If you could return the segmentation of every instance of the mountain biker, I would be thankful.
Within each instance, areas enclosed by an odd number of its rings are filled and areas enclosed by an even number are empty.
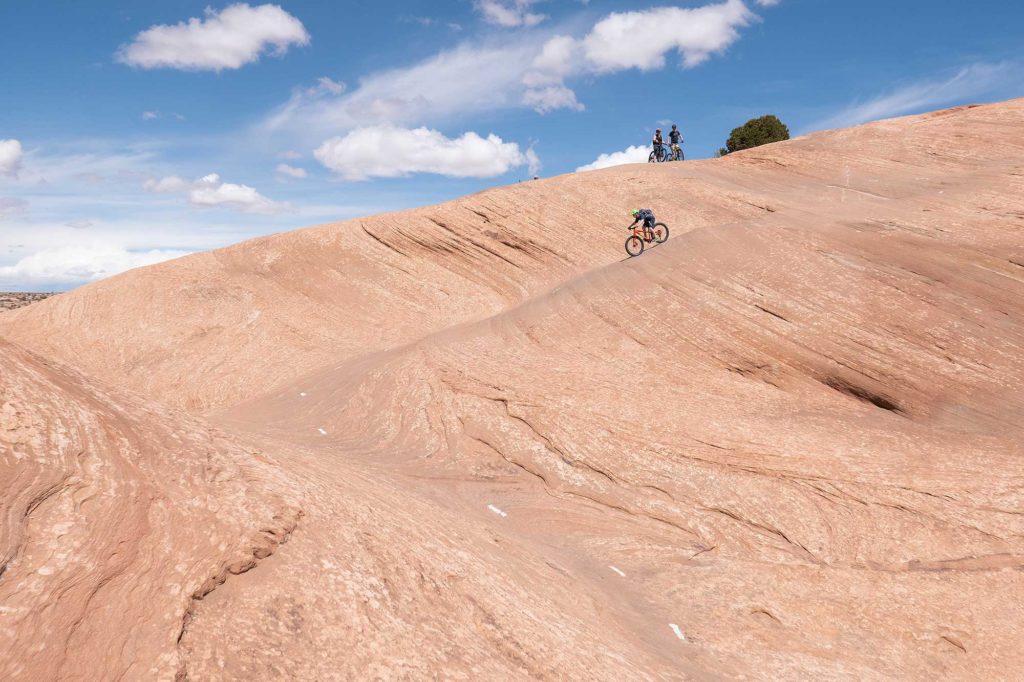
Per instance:
[[[683,153],[680,146],[683,141],[682,133],[678,130],[677,125],[673,123],[672,129],[669,135],[674,159],[678,157],[679,160],[683,160]]]
[[[657,159],[662,160],[664,142],[661,129],[657,128],[652,140],[652,145]]]
[[[631,229],[642,220],[645,239],[650,242],[653,238],[653,234],[652,230],[655,225],[656,221],[654,213],[650,209],[644,208],[642,209],[632,209],[631,214],[634,219],[633,223],[629,229]]]

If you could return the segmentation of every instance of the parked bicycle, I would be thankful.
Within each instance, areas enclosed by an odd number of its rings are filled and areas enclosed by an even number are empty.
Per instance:
[[[673,161],[681,161],[685,160],[684,154],[680,144],[674,144],[672,145],[664,145],[653,150],[650,154],[648,160],[649,163],[659,163]]]
[[[665,145],[661,145],[652,150],[647,161],[650,163],[662,163],[670,160],[670,154]]]

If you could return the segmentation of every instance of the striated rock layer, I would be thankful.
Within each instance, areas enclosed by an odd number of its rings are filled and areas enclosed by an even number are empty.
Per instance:
[[[1024,676],[1024,393],[1024,99],[827,132],[710,161],[617,168],[496,189],[441,206],[303,230],[146,268],[0,315],[3,469],[7,490],[0,548],[0,636],[17,655],[0,660],[4,679],[204,679],[781,679],[1008,679]],[[650,206],[673,228],[670,241],[630,260],[622,249],[629,207]]]

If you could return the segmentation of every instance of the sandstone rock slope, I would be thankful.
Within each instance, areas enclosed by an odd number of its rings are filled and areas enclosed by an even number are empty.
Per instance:
[[[277,235],[130,273],[0,316],[4,368],[5,510],[1,630],[17,648],[44,647],[8,662],[7,676],[75,678],[80,669],[142,678],[172,673],[196,679],[893,679],[1009,679],[1024,676],[1024,397],[1024,99],[822,133],[710,161],[615,168],[492,190],[441,206]],[[622,249],[628,207],[649,205],[672,227],[672,239],[631,260]],[[241,556],[253,568],[205,592]],[[80,485],[109,488],[85,505]]]

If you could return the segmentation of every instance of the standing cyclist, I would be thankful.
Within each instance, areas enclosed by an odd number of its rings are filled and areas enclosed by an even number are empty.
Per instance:
[[[681,143],[684,142],[682,133],[678,129],[676,124],[673,124],[670,134],[670,140],[673,160],[684,160],[684,156],[681,147]]]
[[[652,144],[655,155],[655,159],[658,161],[664,160],[663,151],[664,142],[661,129],[657,128],[652,140]]]

